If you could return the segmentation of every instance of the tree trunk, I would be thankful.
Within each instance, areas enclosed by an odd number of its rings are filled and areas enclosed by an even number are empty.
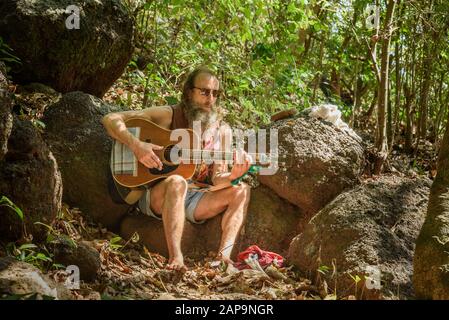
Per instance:
[[[382,168],[388,154],[388,150],[386,130],[386,104],[388,100],[389,76],[389,52],[392,30],[392,25],[396,0],[389,0],[387,10],[386,17],[382,33],[383,36],[382,43],[380,81],[378,98],[377,123],[376,145],[377,157],[374,168],[374,174],[377,175],[382,171]]]
[[[428,21],[432,18],[431,12],[433,5],[433,0],[429,0],[429,6],[425,20],[422,24],[423,25],[424,33],[427,39],[424,39],[423,44],[423,49],[422,68],[423,73],[421,89],[420,91],[419,110],[420,114],[418,132],[418,137],[417,148],[420,139],[426,139],[427,133],[428,104],[428,99],[431,81],[432,67],[432,62],[434,55],[431,42],[432,37],[429,35],[433,32],[430,29]]]
[[[359,93],[359,79],[358,75],[359,69],[359,61],[355,61],[355,78],[353,86],[354,97],[352,115],[351,114],[350,125],[351,127],[355,127],[355,120],[358,116],[359,112],[359,105],[360,105],[358,97]]]
[[[395,107],[393,123],[394,123],[394,128],[393,126],[391,141],[389,146],[389,150],[391,150],[393,146],[396,139],[396,134],[400,125],[399,114],[400,109],[401,105],[401,90],[402,86],[401,81],[402,81],[401,76],[401,61],[400,57],[401,57],[402,46],[400,46],[399,36],[395,44]],[[403,11],[403,6],[401,6],[399,17],[398,29],[400,29],[402,25],[402,19],[401,19]]]
[[[361,120],[360,127],[362,129],[366,129],[368,128],[371,117],[377,104],[378,96],[378,90],[374,90],[373,97],[369,108],[363,116]]]
[[[428,207],[427,215],[419,236],[417,240],[414,259],[414,270],[413,281],[417,298],[422,299],[441,299],[445,300],[449,299],[449,223],[449,118],[448,120],[446,130],[439,156],[436,178],[432,185]]]
[[[393,142],[393,136],[392,138],[393,132],[393,114],[391,98],[390,91],[391,93],[392,88],[391,81],[388,86],[386,103],[387,109],[387,124],[386,128],[387,136],[387,150],[391,150],[391,146]],[[390,63],[390,67],[391,69],[391,65]]]
[[[405,106],[406,123],[405,134],[405,144],[404,148],[406,152],[410,154],[412,152],[412,148],[413,126],[413,116],[412,112],[413,94],[409,88],[407,83],[404,83]]]
[[[438,139],[439,129],[444,111],[446,107],[444,103],[443,94],[443,89],[444,79],[446,72],[445,70],[444,72],[442,72],[439,78],[439,82],[437,91],[435,94],[435,105],[436,105],[435,109],[432,114],[433,114],[434,118],[432,132],[431,130],[430,140],[435,144],[437,143]]]
[[[416,72],[417,68],[416,63],[416,42],[412,40],[411,47],[411,57],[410,72],[406,75],[410,74],[410,79],[411,89],[408,85],[408,80],[404,86],[404,90],[406,102],[406,111],[407,119],[406,130],[405,145],[405,149],[407,153],[411,154],[413,150],[413,139],[414,129],[413,131],[414,124],[415,108],[416,86]],[[416,36],[416,34],[413,35]]]

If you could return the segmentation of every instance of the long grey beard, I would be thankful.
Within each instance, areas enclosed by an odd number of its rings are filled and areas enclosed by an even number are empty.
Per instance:
[[[213,106],[210,112],[204,111],[202,110],[197,106],[193,104],[188,104],[190,105],[186,105],[185,112],[187,119],[189,123],[189,127],[192,128],[194,123],[192,122],[197,121],[201,122],[201,128],[202,130],[206,130],[214,123],[219,119],[219,115],[217,111],[215,106]]]

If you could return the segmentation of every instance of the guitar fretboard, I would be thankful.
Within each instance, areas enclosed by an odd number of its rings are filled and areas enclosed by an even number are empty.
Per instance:
[[[180,149],[178,155],[180,160],[184,161],[184,162],[189,160],[195,163],[199,163],[202,161],[210,162],[208,161],[220,161],[229,164],[239,163],[243,163],[244,158],[238,156],[239,152],[234,150],[234,151],[211,150],[197,149]],[[261,153],[247,153],[247,155],[251,156],[251,164],[269,164],[278,159],[275,155]],[[233,157],[237,154],[236,158]]]

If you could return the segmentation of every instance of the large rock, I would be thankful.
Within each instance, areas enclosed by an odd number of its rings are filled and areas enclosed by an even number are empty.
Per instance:
[[[29,297],[33,294],[36,294],[36,299],[42,299],[46,298],[57,299],[73,299],[73,297],[69,290],[65,288],[61,285],[53,281],[46,276],[37,268],[27,263],[15,260],[14,258],[8,257],[0,258],[0,293],[9,295],[13,295]]]
[[[49,85],[61,93],[79,90],[101,97],[121,74],[131,58],[133,50],[133,21],[119,0],[89,0],[81,1],[63,0],[57,1],[43,0],[39,1],[29,0],[5,0],[0,2],[0,35],[13,50],[13,54],[19,58],[22,63],[21,67],[11,72],[13,79],[18,83],[40,82]],[[66,20],[71,21],[70,14],[65,12],[68,5],[76,5],[80,8],[79,18],[80,24],[79,29],[67,29]]]
[[[66,266],[75,265],[79,268],[80,276],[80,280],[90,281],[94,281],[101,266],[100,255],[98,251],[90,245],[90,243],[86,241],[82,241],[73,246],[68,244],[62,243],[57,244],[55,248],[55,255],[54,259],[56,263],[64,264],[62,265]]]
[[[236,248],[240,251],[245,249],[251,245],[256,244],[262,249],[276,252],[283,255],[287,254],[290,242],[298,233],[302,231],[307,221],[307,217],[302,214],[300,209],[279,197],[265,186],[261,185],[252,190],[248,211],[248,216],[244,227],[242,236]]]
[[[416,243],[416,248],[414,260],[414,270],[413,281],[417,298],[424,299],[449,299],[449,120],[446,133],[443,141],[438,163],[438,172],[431,189],[427,215]]]
[[[14,211],[4,206],[0,206],[0,238],[15,240],[21,237],[24,230],[28,234],[32,234],[35,240],[44,240],[47,228],[34,222],[40,222],[50,224],[61,208],[62,186],[61,176],[55,159],[37,129],[28,121],[24,121],[14,118],[13,127],[8,143],[8,152],[0,163],[0,195],[6,196],[18,206],[23,212],[24,226]]]
[[[107,177],[110,171],[109,163],[112,141],[101,123],[101,118],[107,113],[120,110],[116,107],[106,104],[93,96],[80,92],[73,92],[64,95],[56,104],[48,107],[43,119],[46,126],[45,137],[57,160],[62,176],[64,187],[63,200],[71,206],[80,208],[82,212],[92,217],[113,231],[117,229],[120,218],[127,210],[128,206],[115,203],[109,195]]]
[[[119,233],[124,239],[129,239],[138,233],[139,242],[147,247],[149,251],[161,254],[162,255],[168,257],[168,249],[166,243],[164,230],[162,222],[154,218],[141,214],[125,215],[120,227]],[[221,232],[220,221],[221,223],[221,216],[217,216],[200,225],[196,225],[189,222],[185,221],[182,239],[182,250],[184,255],[193,258],[201,258],[208,254],[209,251],[217,251],[219,244]]]
[[[263,249],[285,254],[291,240],[301,229],[303,216],[297,208],[277,196],[264,186],[261,186],[251,190],[251,197],[246,222],[239,238],[234,248],[233,256],[251,244],[256,244]],[[200,225],[192,224],[186,220],[182,241],[182,249],[184,254],[192,258],[202,258],[210,251],[216,252],[219,246],[221,234],[221,223],[222,213]],[[130,238],[136,231],[142,243],[146,245],[150,251],[156,252],[168,257],[168,252],[162,222],[150,217],[139,215],[131,215],[124,218],[119,233],[125,238]]]
[[[364,161],[364,151],[360,140],[356,135],[341,131],[336,127],[329,123],[305,116],[301,116],[294,119],[288,119],[275,122],[271,125],[271,129],[278,129],[280,162],[285,162],[285,166],[280,165],[287,170],[280,170],[274,175],[260,175],[259,181],[266,185],[280,196],[303,210],[304,214],[311,216],[323,207],[344,190],[358,184]]]
[[[413,270],[413,256],[416,238],[424,220],[429,192],[430,182],[427,178],[417,179],[402,178],[391,176],[368,182],[340,195],[317,214],[305,228],[304,232],[295,237],[290,246],[289,260],[302,271],[316,276],[319,266],[326,266],[331,268],[327,275],[327,282],[332,290],[336,283],[338,296],[342,297],[355,292],[354,280],[349,277],[358,275],[362,279],[358,293],[363,293],[363,298],[373,299],[381,297],[388,298],[401,298],[413,296],[411,277]],[[364,275],[374,276],[380,272],[382,290],[364,288]],[[336,266],[337,275],[331,279],[333,265]],[[378,282],[369,284],[377,286]],[[366,268],[375,268],[370,271]]]
[[[6,78],[6,72],[4,64],[0,62],[0,161],[7,152],[7,143],[12,127],[12,119],[11,110],[12,104],[11,99],[8,88],[8,82]]]

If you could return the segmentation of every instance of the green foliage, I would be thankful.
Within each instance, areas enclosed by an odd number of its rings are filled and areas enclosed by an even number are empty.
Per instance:
[[[136,231],[130,238],[130,239],[125,242],[120,236],[116,236],[110,239],[109,242],[109,247],[117,253],[121,254],[123,250],[130,242],[134,243],[138,242],[140,238],[139,234]]]
[[[0,206],[5,206],[13,210],[19,218],[22,222],[23,220],[23,213],[21,209],[16,205],[8,198],[6,196],[2,196],[0,199]]]
[[[354,275],[349,274],[349,275],[353,281],[354,282],[355,290],[355,294],[354,292],[355,297],[357,297],[358,285],[358,283],[363,279],[358,275],[352,276]],[[366,280],[366,277],[365,278]]]
[[[31,122],[38,130],[44,130],[45,128],[45,123],[37,119],[32,119]]]
[[[0,61],[5,63],[8,71],[13,67],[21,64],[20,59],[13,54],[13,51],[10,46],[7,45],[2,38],[1,36],[0,39]]]
[[[317,270],[319,273],[323,274],[327,274],[329,272],[330,268],[328,266],[324,265],[320,266]]]
[[[44,247],[40,248],[35,244],[31,243],[26,243],[19,246],[11,242],[6,247],[8,255],[13,256],[18,260],[29,263],[39,268],[39,269],[43,269],[48,268],[51,264],[53,255]]]
[[[319,94],[312,99],[312,91],[309,85],[314,79],[315,75],[306,63],[299,63],[299,46],[293,45],[298,39],[298,27],[306,28],[312,25],[315,30],[326,29],[319,21],[310,19],[305,13],[307,7],[303,1],[293,1],[287,6],[281,1],[266,2],[261,0],[241,1],[220,0],[211,2],[187,0],[183,1],[148,1],[137,16],[138,38],[138,53],[150,61],[146,66],[143,78],[135,72],[130,73],[130,82],[144,84],[149,105],[172,103],[179,101],[179,92],[185,74],[195,67],[202,64],[207,65],[219,73],[225,93],[222,105],[228,112],[228,121],[257,126],[268,122],[271,114],[284,109],[294,107],[300,110],[318,101]],[[137,67],[137,59],[130,63],[130,69]]]
[[[351,278],[354,282],[356,284],[361,281],[361,277],[360,279],[359,275],[354,275],[356,276],[350,275]]]
[[[48,230],[46,241],[47,244],[58,244],[63,243],[61,244],[67,245],[73,248],[77,247],[76,241],[66,234],[62,233],[62,231],[56,229],[50,225],[45,224],[41,222],[35,222],[35,224],[38,224],[43,226],[47,228]]]
[[[119,236],[117,236],[110,239],[109,243],[109,247],[113,250],[118,250],[122,248],[124,246],[119,243],[122,242],[122,238]]]
[[[48,249],[53,247],[56,244],[62,243],[73,247],[77,247],[76,241],[66,234],[63,233],[60,229],[56,229],[52,226],[41,222],[34,222],[49,229],[45,243],[41,243],[37,244],[30,242],[18,244],[14,242],[11,242],[6,245],[6,251],[8,255],[16,258],[17,260],[29,263],[44,271],[50,269],[57,269],[64,268],[62,264],[53,263],[54,254],[53,251]],[[23,222],[23,214],[21,210],[6,197],[4,195],[0,201],[0,205],[8,206],[14,210]],[[62,219],[62,216],[57,217]]]
[[[141,108],[156,105],[173,104],[179,101],[181,88],[185,75],[198,65],[207,65],[218,73],[225,93],[221,102],[227,113],[227,121],[234,125],[257,127],[268,122],[273,113],[289,108],[303,109],[322,102],[337,104],[345,120],[360,124],[353,116],[362,118],[376,99],[379,86],[375,70],[380,67],[382,37],[376,38],[376,28],[370,28],[366,21],[370,14],[366,9],[375,3],[370,0],[345,1],[341,0],[290,0],[247,0],[183,0],[143,1],[123,0],[136,12],[136,55],[128,66],[127,78],[128,84],[143,86]],[[406,121],[404,86],[413,89],[414,125],[418,125],[423,111],[420,105],[426,58],[430,60],[431,75],[427,110],[430,119],[435,123],[437,135],[441,135],[445,127],[449,92],[449,43],[447,39],[447,27],[449,23],[449,13],[445,0],[435,0],[430,8],[429,2],[416,2],[413,6],[400,1],[394,14],[394,28],[390,48],[390,98],[393,117],[389,126],[399,126]],[[380,29],[386,17],[386,2],[380,1]],[[366,122],[371,126],[375,125],[375,111],[370,113],[371,121]],[[129,97],[122,97],[120,103],[131,106]],[[399,61],[396,61],[395,44],[400,48]]]

